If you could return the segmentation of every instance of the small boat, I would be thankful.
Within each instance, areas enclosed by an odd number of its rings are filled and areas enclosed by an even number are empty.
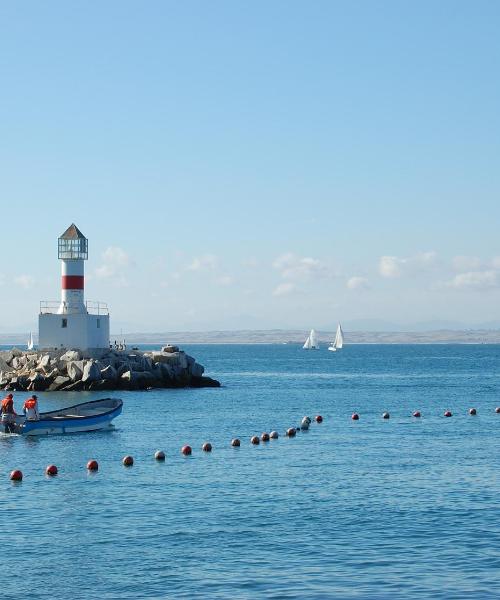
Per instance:
[[[27,345],[27,350],[33,350],[34,348],[34,342],[32,332],[30,332],[30,333]]]
[[[335,339],[332,343],[328,348],[328,350],[333,351],[344,348],[343,347],[343,343],[344,339],[343,336],[343,332],[340,324],[339,322],[337,329]]]
[[[313,328],[310,332],[310,333],[303,346],[303,349],[319,349],[319,344],[317,338],[316,333],[314,329]]]
[[[39,420],[27,420],[20,416],[16,422],[20,434],[28,436],[85,432],[113,428],[111,421],[121,414],[123,402],[121,399],[107,398],[79,404],[49,412],[41,413]]]

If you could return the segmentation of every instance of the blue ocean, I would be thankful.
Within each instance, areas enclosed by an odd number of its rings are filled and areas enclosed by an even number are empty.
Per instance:
[[[0,435],[0,493],[2,577],[2,598],[280,598],[500,598],[500,413],[500,345],[349,345],[337,352],[302,350],[299,345],[196,345],[184,347],[224,386],[219,389],[156,390],[113,394],[124,399],[124,409],[113,431],[31,439],[13,435]],[[39,393],[41,411],[103,397],[90,393]],[[288,427],[297,425],[304,415],[319,415],[325,420],[293,438],[283,436]],[[281,438],[253,447],[250,436],[275,429]],[[22,483],[9,482],[9,472],[16,467],[25,473]],[[59,466],[59,476],[49,479],[43,472],[50,462]],[[158,448],[167,453],[166,463],[157,463],[152,456]],[[87,460],[98,459],[99,472],[87,473]],[[136,459],[133,467],[125,468],[120,461],[128,453]],[[191,457],[182,456],[179,449],[187,443],[194,449]],[[214,445],[211,454],[200,451],[205,440]],[[15,393],[18,410],[27,394]],[[241,448],[232,448],[229,441],[240,437]],[[467,414],[470,407],[477,408],[477,416]],[[360,413],[359,421],[350,420],[353,412]],[[422,418],[411,417],[416,409]],[[391,419],[381,419],[386,410]]]

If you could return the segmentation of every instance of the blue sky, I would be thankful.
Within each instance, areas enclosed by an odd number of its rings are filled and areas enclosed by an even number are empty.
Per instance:
[[[87,298],[109,302],[115,331],[241,328],[333,328],[337,321],[383,320],[407,325],[424,321],[474,323],[499,321],[500,279],[500,42],[497,34],[500,11],[498,2],[298,1],[120,2],[0,2],[0,195],[3,241],[0,269],[0,332],[34,329],[40,300],[58,298],[57,237],[73,220],[89,238]]]

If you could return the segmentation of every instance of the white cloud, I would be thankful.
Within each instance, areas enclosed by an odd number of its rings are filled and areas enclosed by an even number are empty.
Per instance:
[[[18,276],[14,277],[14,282],[21,287],[27,290],[33,288],[36,282],[35,278],[29,275],[23,274]]]
[[[273,263],[273,267],[281,272],[281,276],[285,279],[298,280],[305,280],[314,277],[321,277],[328,274],[328,270],[322,262],[316,259],[309,257],[305,257],[301,258],[292,253],[287,253],[278,257]]]
[[[436,253],[432,251],[418,253],[411,257],[382,256],[379,261],[379,272],[382,277],[389,278],[397,278],[409,272],[423,271],[435,265],[437,257]]]
[[[493,268],[493,269],[497,269],[500,270],[500,256],[496,256],[491,260],[491,264]]]
[[[500,283],[499,274],[497,271],[491,270],[486,270],[484,271],[471,271],[464,273],[457,274],[452,280],[445,283],[445,287],[450,287],[458,289],[490,289],[498,287]]]
[[[216,279],[216,283],[217,283],[222,286],[231,286],[234,281],[234,280],[231,276],[227,275],[224,275]]]
[[[467,272],[477,270],[481,267],[481,262],[478,257],[468,256],[455,256],[452,260],[452,266],[455,271],[460,272]]]
[[[348,280],[346,284],[348,289],[354,290],[358,289],[362,290],[363,289],[367,289],[369,288],[368,281],[366,278],[357,276],[353,276]]]
[[[129,256],[122,248],[110,246],[102,253],[103,264],[95,269],[95,275],[99,280],[112,279],[117,284],[123,287],[128,285],[128,280],[126,276],[126,273],[128,269],[133,263]]]
[[[404,259],[400,259],[394,256],[382,256],[379,261],[379,271],[382,276],[388,278],[393,278],[401,276],[401,265],[404,264]]]
[[[281,283],[276,287],[272,293],[273,296],[277,297],[289,295],[295,291],[295,285],[291,283]]]
[[[186,268],[186,270],[191,271],[199,271],[214,270],[217,265],[217,259],[214,255],[206,254],[199,257],[195,257],[192,261]]]
[[[244,267],[251,268],[256,268],[259,264],[258,260],[255,258],[250,258],[245,260],[244,260],[242,264]]]

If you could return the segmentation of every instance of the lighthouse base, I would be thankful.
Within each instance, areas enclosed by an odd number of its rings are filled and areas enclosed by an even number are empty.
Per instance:
[[[109,315],[77,314],[57,314],[49,313],[39,315],[39,349],[49,350],[64,349],[78,349],[84,351],[95,349],[109,348]]]

